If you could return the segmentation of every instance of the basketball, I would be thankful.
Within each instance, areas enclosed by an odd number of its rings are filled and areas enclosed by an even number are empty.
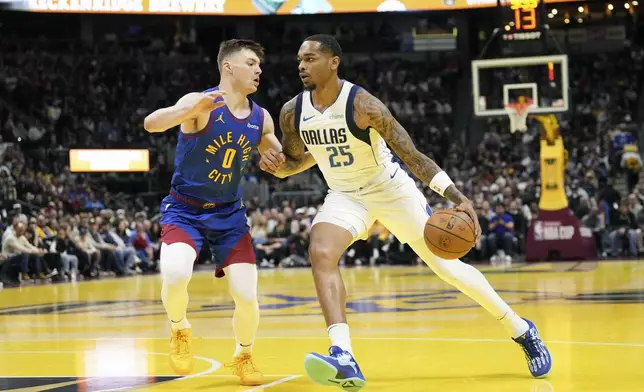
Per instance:
[[[441,258],[450,260],[460,258],[467,254],[474,245],[476,240],[475,233],[475,225],[466,213],[457,211],[453,209],[445,209],[434,212],[428,220],[425,226],[424,234],[425,242],[429,249],[437,256]]]

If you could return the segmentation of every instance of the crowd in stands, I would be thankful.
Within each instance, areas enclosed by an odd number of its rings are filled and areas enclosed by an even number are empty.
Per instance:
[[[0,276],[7,283],[40,279],[67,280],[96,278],[102,274],[126,276],[136,273],[153,273],[157,268],[159,245],[158,202],[166,191],[173,160],[176,132],[151,135],[142,130],[142,119],[151,109],[170,104],[187,91],[199,90],[217,83],[215,60],[199,52],[183,56],[170,50],[129,50],[114,42],[103,42],[100,50],[44,50],[38,43],[0,40],[0,198],[0,229],[3,233]],[[490,120],[482,143],[472,149],[451,137],[458,79],[465,66],[448,53],[435,62],[418,62],[401,59],[356,61],[343,68],[343,76],[368,89],[385,102],[414,139],[420,150],[437,161],[474,202],[484,234],[466,260],[504,260],[520,257],[529,222],[538,214],[539,186],[538,128],[533,122],[526,134],[507,133],[507,120]],[[644,185],[637,174],[641,165],[638,151],[634,151],[643,53],[635,49],[614,54],[596,54],[570,62],[574,108],[559,119],[569,158],[566,182],[570,206],[578,218],[595,232],[600,256],[636,255],[642,251],[642,229],[644,225]],[[312,219],[323,201],[320,197],[304,205],[291,201],[274,205],[253,195],[248,200],[248,217],[260,267],[307,266],[308,237]],[[157,196],[149,199],[112,192],[89,176],[69,172],[65,154],[55,153],[60,147],[106,147],[151,148],[155,171],[164,187]],[[348,264],[407,264],[417,261],[408,246],[403,245],[377,221],[367,240],[354,243],[341,262]],[[281,105],[301,89],[292,59],[284,63],[268,61],[263,68],[262,85],[256,99],[277,117]],[[266,184],[273,190],[303,189],[293,182],[279,181],[251,165],[246,181]],[[446,200],[424,187],[431,208],[450,207]],[[627,179],[625,189],[617,190],[615,180],[622,175]],[[206,248],[199,257],[202,264],[211,262]],[[352,35],[340,29],[339,33],[346,39]]]

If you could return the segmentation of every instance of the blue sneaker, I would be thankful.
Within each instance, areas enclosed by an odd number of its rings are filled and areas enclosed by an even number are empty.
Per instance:
[[[517,343],[522,346],[528,365],[530,371],[533,377],[538,378],[544,378],[550,373],[552,366],[552,358],[550,352],[544,344],[539,335],[536,326],[529,320],[523,319],[528,323],[529,327],[528,331],[519,337],[512,339]]]
[[[305,356],[304,364],[306,372],[309,378],[318,384],[330,386],[334,385],[346,391],[357,391],[366,385],[365,379],[359,367],[351,353],[347,352],[336,346],[331,346],[329,350],[329,355],[326,356],[315,353],[310,353]]]

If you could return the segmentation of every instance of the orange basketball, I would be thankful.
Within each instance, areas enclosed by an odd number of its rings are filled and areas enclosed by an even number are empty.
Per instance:
[[[437,256],[444,259],[457,259],[466,255],[475,244],[476,239],[475,234],[475,225],[466,213],[457,211],[453,209],[444,209],[434,212],[427,222],[425,227],[424,234],[425,242],[429,249]]]

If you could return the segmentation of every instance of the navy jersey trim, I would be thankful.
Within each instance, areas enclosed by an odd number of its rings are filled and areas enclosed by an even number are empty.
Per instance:
[[[264,121],[265,116],[263,108],[259,107],[259,133],[258,144],[261,143],[263,135]]]
[[[371,141],[369,133],[369,129],[362,129],[356,124],[354,116],[354,101],[357,93],[361,87],[353,84],[349,93],[347,100],[345,117],[350,131],[355,138],[371,146]]]
[[[321,114],[325,114],[328,109],[334,105],[338,100],[342,94],[345,84],[345,80],[341,80],[340,92],[338,94],[332,104],[327,107],[322,111],[318,110],[315,105],[313,101],[312,93],[310,91],[309,94],[309,99],[311,106],[317,113]]]
[[[295,110],[294,125],[299,135],[300,131],[300,123],[302,107],[302,93],[301,93],[297,95],[295,105]]]
[[[245,123],[249,121],[255,113],[258,105],[253,102],[249,97],[248,100],[251,106],[251,110],[249,115],[246,117],[241,119],[234,116],[232,112],[230,110],[227,105],[225,106],[224,107],[229,116],[230,119],[237,123]]]

